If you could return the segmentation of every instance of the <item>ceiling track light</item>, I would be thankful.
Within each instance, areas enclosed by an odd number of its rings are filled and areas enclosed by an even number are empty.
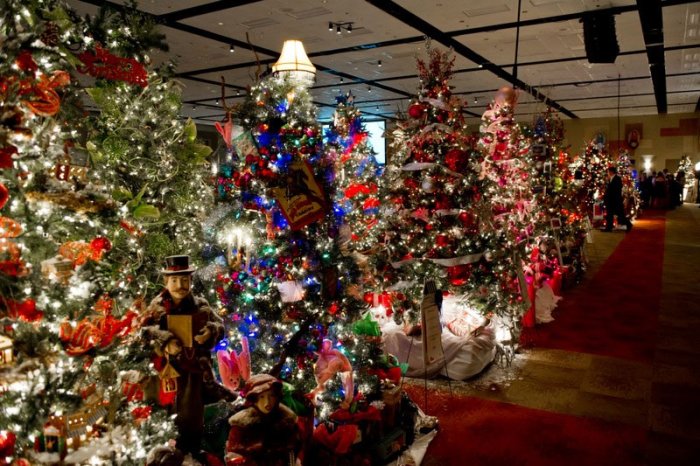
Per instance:
[[[380,60],[377,61],[377,66],[380,67],[382,67],[382,61]]]
[[[367,89],[368,93],[371,93],[372,91],[371,85],[370,87],[369,85]]]
[[[328,22],[328,30],[333,33],[334,29],[338,35],[342,34],[343,30],[348,33],[353,33],[353,26],[354,22]]]
[[[230,53],[234,53],[235,51],[235,46],[232,44],[231,43],[229,50]]]

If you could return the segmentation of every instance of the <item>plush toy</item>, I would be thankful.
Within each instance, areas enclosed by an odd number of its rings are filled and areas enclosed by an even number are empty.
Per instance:
[[[250,355],[247,337],[242,337],[241,342],[242,348],[240,354],[235,351],[221,350],[217,351],[217,358],[219,370],[223,385],[227,388],[233,391],[238,390],[241,378],[245,383],[250,377]]]
[[[286,406],[280,402],[282,395],[282,382],[268,374],[257,374],[250,377],[243,388],[247,407],[230,418],[229,423],[231,427],[226,445],[226,453],[225,458],[227,466],[239,465],[252,466],[287,466],[291,464],[300,464],[296,459],[300,444],[300,431],[296,415]]]
[[[319,394],[325,390],[325,384],[338,373],[340,373],[344,391],[345,391],[345,398],[340,407],[345,409],[349,408],[353,400],[354,390],[353,374],[352,367],[347,357],[341,351],[332,348],[332,341],[324,338],[319,356],[314,368],[317,385],[310,393],[312,400]]]

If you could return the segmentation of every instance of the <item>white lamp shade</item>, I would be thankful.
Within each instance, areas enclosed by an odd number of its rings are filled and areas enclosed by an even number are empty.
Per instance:
[[[309,59],[306,53],[302,42],[298,40],[288,40],[284,42],[282,51],[278,60],[272,67],[273,72],[278,73],[289,73],[290,75],[313,80],[316,73],[316,69]]]

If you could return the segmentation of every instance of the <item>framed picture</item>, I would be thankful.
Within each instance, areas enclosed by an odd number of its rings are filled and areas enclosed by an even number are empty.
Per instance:
[[[89,154],[86,150],[74,147],[69,148],[70,165],[74,167],[88,167],[90,160]]]

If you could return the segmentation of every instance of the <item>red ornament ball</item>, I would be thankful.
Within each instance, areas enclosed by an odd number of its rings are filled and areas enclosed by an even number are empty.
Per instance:
[[[456,148],[449,150],[445,156],[445,163],[449,169],[455,172],[462,172],[466,168],[467,158],[468,158],[467,153],[459,149]]]
[[[9,191],[7,187],[2,183],[0,181],[0,209],[2,209],[6,204],[9,198]]]
[[[14,452],[14,448],[16,441],[16,436],[13,432],[9,431],[0,431],[0,454],[4,458],[13,456]]]
[[[451,242],[448,235],[442,234],[440,234],[436,236],[436,245],[440,247],[448,247],[451,243]]]
[[[423,116],[425,109],[423,105],[418,103],[414,103],[409,107],[408,111],[409,117],[417,119]]]
[[[90,245],[91,249],[98,252],[103,251],[107,251],[111,250],[112,246],[111,242],[107,238],[103,237],[96,237],[91,241]]]
[[[456,286],[460,286],[466,284],[469,278],[471,271],[471,264],[465,264],[461,265],[452,266],[447,268],[448,279],[451,285]]]

